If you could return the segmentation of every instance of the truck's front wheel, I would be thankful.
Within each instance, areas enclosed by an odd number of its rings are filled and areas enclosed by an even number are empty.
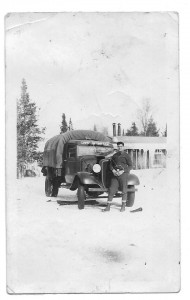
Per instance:
[[[84,185],[83,185],[79,183],[78,188],[77,196],[78,198],[78,209],[84,209],[85,201],[86,197],[86,193],[85,190]]]
[[[135,196],[135,192],[128,192],[127,195],[127,201],[126,206],[128,207],[132,207],[134,204]],[[131,185],[132,186],[127,186],[130,188],[135,188],[135,187]]]

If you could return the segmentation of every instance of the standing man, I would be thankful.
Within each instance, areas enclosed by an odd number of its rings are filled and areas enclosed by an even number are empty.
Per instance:
[[[127,199],[127,181],[128,175],[130,171],[132,168],[132,162],[130,157],[124,150],[124,144],[123,142],[119,142],[117,143],[118,151],[112,157],[110,164],[110,168],[112,172],[111,184],[110,185],[108,193],[108,197],[107,206],[103,211],[108,212],[106,211],[110,211],[110,208],[112,200],[119,187],[121,187],[120,188],[122,192],[122,205],[120,211],[124,213],[126,205]]]

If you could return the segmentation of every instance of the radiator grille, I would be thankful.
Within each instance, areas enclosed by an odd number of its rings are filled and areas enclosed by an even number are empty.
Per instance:
[[[101,176],[102,184],[104,188],[108,188],[110,184],[111,174],[112,174],[110,169],[109,168],[109,161],[107,160],[102,159],[100,163],[101,167]]]

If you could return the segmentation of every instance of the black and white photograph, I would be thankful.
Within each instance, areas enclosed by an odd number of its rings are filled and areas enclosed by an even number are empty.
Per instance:
[[[7,294],[97,294],[150,293],[179,293],[181,286],[180,218],[179,145],[179,15],[177,11],[147,12],[10,12],[5,15],[5,57],[6,125],[6,275]]]

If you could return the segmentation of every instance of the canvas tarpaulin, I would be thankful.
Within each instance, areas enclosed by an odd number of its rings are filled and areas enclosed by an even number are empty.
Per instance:
[[[91,140],[109,142],[112,140],[110,138],[103,135],[102,133],[94,131],[86,130],[72,130],[74,131],[69,131],[65,133],[55,136],[47,141],[45,145],[43,159],[43,166],[47,166],[55,168],[62,168],[63,158],[64,145],[70,140]]]

